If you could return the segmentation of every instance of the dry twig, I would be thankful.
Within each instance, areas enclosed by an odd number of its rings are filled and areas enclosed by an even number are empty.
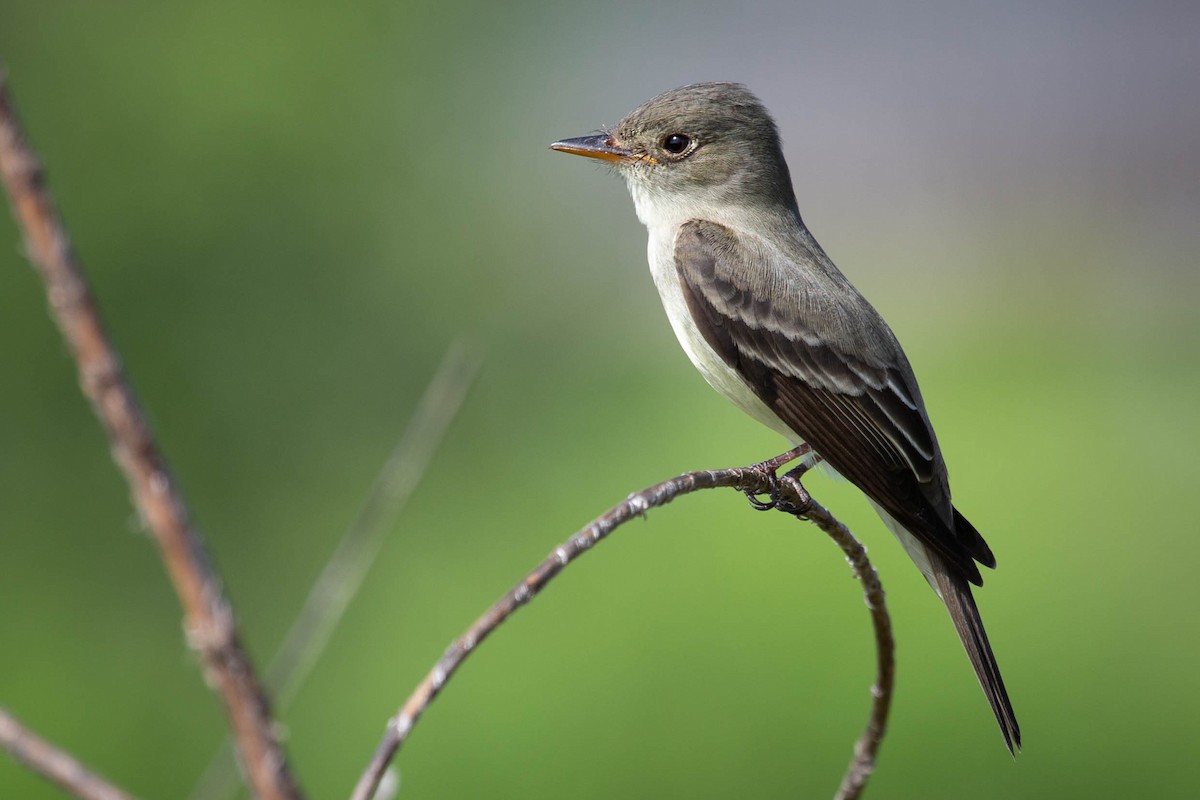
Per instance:
[[[256,796],[267,800],[288,800],[301,796],[274,731],[267,700],[248,657],[239,644],[232,608],[224,596],[218,578],[189,519],[187,508],[104,328],[81,266],[45,184],[42,168],[25,139],[8,94],[6,77],[0,72],[0,173],[30,258],[45,286],[51,312],[77,362],[81,386],[107,433],[114,458],[130,486],[133,502],[156,542],[184,610],[187,640],[200,659],[206,679],[223,700],[244,769]]]
[[[0,172],[31,260],[45,284],[51,312],[77,360],[81,386],[108,434],[114,458],[129,483],[134,504],[157,543],[184,610],[189,644],[199,655],[206,678],[222,698],[244,768],[257,798],[288,800],[301,796],[273,729],[267,699],[238,640],[232,609],[223,595],[218,578],[189,519],[188,512],[105,331],[82,270],[45,185],[41,167],[27,145],[8,96],[6,78],[0,72]],[[771,493],[772,501],[767,505],[813,522],[840,544],[864,590],[876,634],[877,672],[871,716],[836,798],[857,799],[870,776],[886,726],[894,678],[894,646],[883,590],[861,544],[824,507],[812,500],[792,474],[777,480],[774,470],[804,453],[796,450],[758,466],[690,473],[638,492],[572,536],[455,641],[388,724],[385,735],[351,796],[355,800],[370,800],[386,768],[426,708],[466,658],[501,623],[532,598],[568,564],[626,522],[681,495],[708,488],[731,487],[753,495]],[[128,796],[87,771],[73,759],[22,728],[14,719],[0,711],[0,744],[39,773],[84,799],[122,800]]]
[[[857,578],[862,581],[874,628],[878,658],[878,670],[870,721],[855,747],[855,755],[835,799],[853,800],[859,796],[873,768],[876,754],[885,731],[893,684],[894,645],[882,587],[862,547],[843,524],[810,497],[796,479],[803,467],[778,480],[774,473],[779,467],[810,452],[803,446],[756,466],[688,473],[632,495],[572,536],[468,628],[450,647],[387,724],[385,734],[351,794],[351,800],[370,800],[393,757],[407,738],[419,718],[472,651],[505,620],[536,595],[569,564],[624,523],[682,495],[704,489],[730,487],[751,495],[771,494],[771,503],[762,504],[811,521],[841,545]]]
[[[857,579],[863,584],[864,598],[871,615],[876,641],[877,671],[875,682],[872,688],[872,708],[867,727],[855,744],[854,755],[834,800],[854,800],[859,797],[873,771],[879,748],[885,733],[894,686],[895,668],[894,658],[895,644],[883,588],[877,573],[868,558],[865,547],[854,537],[846,526],[838,520],[822,505],[809,497],[807,508],[802,515],[818,526],[841,547]],[[784,477],[785,484],[792,479]]]
[[[108,783],[105,779],[92,772],[71,756],[30,731],[4,710],[0,708],[0,745],[17,760],[25,764],[33,771],[49,780],[81,800],[133,800],[132,796]]]
[[[480,364],[479,355],[462,340],[449,347],[437,371],[426,388],[399,441],[378,474],[365,501],[309,593],[302,608],[266,672],[266,681],[279,709],[286,709],[307,677],[362,582],[388,534],[426,470],[449,425],[459,411]],[[235,792],[229,746],[225,741],[191,794],[192,800],[224,800]]]

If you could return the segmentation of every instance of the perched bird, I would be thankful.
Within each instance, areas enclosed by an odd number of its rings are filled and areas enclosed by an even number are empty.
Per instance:
[[[947,470],[910,364],[890,327],[832,262],[802,222],[775,123],[762,103],[742,85],[706,82],[671,90],[645,102],[608,131],[552,143],[553,150],[602,160],[614,166],[627,182],[638,216],[649,232],[648,257],[653,279],[679,342],[708,383],[749,415],[798,444],[807,442],[823,461],[863,491],[946,606],[1011,753],[1020,747],[1020,730],[970,588],[983,583],[977,563],[994,569],[996,559],[982,537],[952,504]]]

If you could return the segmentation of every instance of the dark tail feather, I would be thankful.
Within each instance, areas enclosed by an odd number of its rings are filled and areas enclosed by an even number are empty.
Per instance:
[[[974,560],[991,569],[996,569],[996,559],[986,542],[974,527],[957,509],[953,507],[953,530],[956,537],[963,545]]]
[[[998,723],[1010,753],[1019,752],[1021,745],[1020,729],[970,588],[965,580],[943,569],[936,570],[937,587],[953,621],[956,629]]]

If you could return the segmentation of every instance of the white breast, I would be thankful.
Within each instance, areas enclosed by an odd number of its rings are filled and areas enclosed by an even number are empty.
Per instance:
[[[762,402],[745,381],[707,342],[695,322],[684,298],[679,276],[674,263],[675,235],[678,230],[678,224],[667,226],[657,224],[649,227],[648,259],[653,279],[659,292],[670,323],[680,343],[692,362],[711,386],[752,417],[796,444],[801,444],[800,440],[777,415]]]

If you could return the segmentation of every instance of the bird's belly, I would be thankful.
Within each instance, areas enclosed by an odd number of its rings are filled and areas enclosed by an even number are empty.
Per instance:
[[[672,327],[683,349],[709,385],[753,418],[798,445],[803,441],[754,392],[740,374],[723,359],[707,342],[694,320],[684,297],[673,255],[673,237],[659,237],[651,233],[648,254],[652,275]]]

